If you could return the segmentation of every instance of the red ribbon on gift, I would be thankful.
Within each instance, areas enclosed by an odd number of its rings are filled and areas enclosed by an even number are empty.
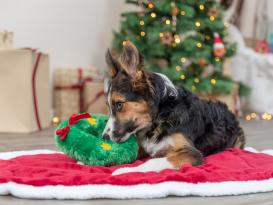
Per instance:
[[[64,140],[65,139],[67,135],[70,130],[70,126],[75,124],[79,122],[78,121],[82,119],[91,118],[91,115],[88,113],[83,113],[81,114],[72,114],[69,119],[68,121],[68,125],[63,128],[57,130],[56,133],[58,135],[60,135],[60,140]]]
[[[95,103],[98,98],[102,96],[105,96],[106,94],[104,91],[103,89],[101,92],[100,90],[92,100],[88,102],[84,108],[85,111],[87,111],[91,105]]]
[[[37,55],[33,70],[32,77],[32,93],[33,97],[34,111],[36,121],[38,129],[39,130],[43,129],[42,128],[41,126],[39,113],[38,108],[38,104],[36,92],[36,75],[39,65],[40,60],[42,53],[40,52],[38,52]],[[28,49],[32,51],[32,52],[36,52],[36,50],[32,49]]]
[[[91,101],[86,104],[88,105],[84,107],[83,91],[86,83],[94,81],[94,78],[90,77],[87,77],[83,78],[83,70],[82,68],[78,68],[78,82],[77,84],[65,85],[55,85],[54,88],[55,90],[72,89],[79,89],[80,95],[79,100],[80,112],[86,112],[90,105],[94,103],[100,96],[105,95],[105,94],[104,90],[98,92],[95,97]],[[97,80],[102,80],[105,78],[100,78]]]

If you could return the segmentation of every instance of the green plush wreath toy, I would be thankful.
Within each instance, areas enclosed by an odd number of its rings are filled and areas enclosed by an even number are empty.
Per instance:
[[[83,113],[78,115],[74,114],[68,119],[59,124],[55,134],[55,138],[58,148],[63,152],[69,156],[87,165],[108,166],[116,165],[121,164],[131,163],[137,158],[138,150],[138,145],[135,136],[131,136],[127,141],[121,143],[117,143],[110,140],[103,140],[101,136],[106,123],[108,115]]]

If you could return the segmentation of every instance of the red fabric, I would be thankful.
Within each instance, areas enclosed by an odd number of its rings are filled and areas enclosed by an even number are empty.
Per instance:
[[[237,181],[258,180],[263,180],[273,178],[273,156],[259,153],[259,154],[254,153],[237,149],[229,149],[227,151],[207,157],[203,165],[195,167],[189,165],[185,165],[178,171],[168,169],[164,170],[159,173],[154,172],[140,173],[129,173],[116,176],[111,176],[112,172],[119,167],[132,166],[136,166],[144,162],[139,160],[130,165],[126,165],[107,167],[91,166],[79,165],[72,159],[62,154],[42,154],[17,157],[9,160],[0,160],[0,183],[13,182],[24,184],[37,186],[54,185],[75,185],[98,184],[131,185],[144,183],[153,184],[169,181],[175,181],[196,183],[209,182]]]

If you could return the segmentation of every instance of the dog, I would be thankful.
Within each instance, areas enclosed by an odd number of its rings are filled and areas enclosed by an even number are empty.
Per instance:
[[[108,65],[111,79],[109,83],[107,94],[107,103],[110,112],[110,116],[108,120],[102,136],[105,139],[110,139],[117,142],[122,142],[128,139],[130,135],[135,134],[139,145],[139,158],[147,156],[152,158],[139,166],[135,167],[126,167],[115,170],[112,174],[117,175],[130,172],[147,172],[152,171],[159,172],[165,169],[180,169],[183,165],[187,163],[194,166],[202,164],[204,156],[220,152],[228,148],[243,148],[245,143],[245,138],[244,133],[237,120],[234,114],[230,112],[225,104],[221,102],[204,101],[183,87],[175,87],[171,81],[163,74],[150,72],[144,69],[143,58],[134,44],[127,40],[124,44],[122,54],[117,58],[108,50],[106,54],[106,61]]]

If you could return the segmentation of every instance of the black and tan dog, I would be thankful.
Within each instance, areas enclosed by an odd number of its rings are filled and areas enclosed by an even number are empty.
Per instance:
[[[115,171],[114,175],[130,172],[160,171],[167,168],[172,169],[179,169],[183,164],[188,163],[195,165],[201,164],[203,160],[203,156],[216,153],[232,147],[244,148],[245,140],[244,133],[235,117],[228,109],[226,105],[220,102],[203,101],[184,88],[177,88],[173,84],[165,75],[150,72],[144,69],[143,64],[143,59],[136,47],[131,42],[127,41],[124,46],[122,55],[118,58],[113,57],[108,50],[106,57],[112,79],[109,85],[107,102],[110,112],[110,117],[104,132],[103,137],[119,142],[125,141],[131,134],[135,133],[140,147],[139,157],[147,155],[153,158],[138,167],[128,168],[122,168]]]

